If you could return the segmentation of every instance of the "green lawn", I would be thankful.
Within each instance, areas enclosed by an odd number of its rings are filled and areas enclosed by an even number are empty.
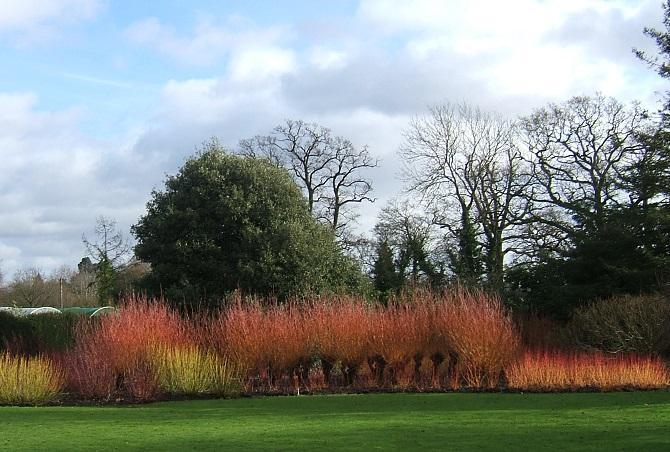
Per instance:
[[[670,392],[642,392],[638,393],[582,394],[394,394],[276,397],[158,403],[150,405],[127,407],[0,407],[0,450],[63,450],[140,449],[144,450],[317,449],[445,449],[538,450],[543,449],[670,450]]]

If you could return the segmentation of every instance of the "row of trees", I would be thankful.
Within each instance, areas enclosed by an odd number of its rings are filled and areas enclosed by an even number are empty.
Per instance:
[[[95,306],[108,303],[122,294],[131,292],[137,289],[137,285],[150,271],[148,265],[132,257],[132,251],[129,240],[118,228],[114,220],[101,216],[97,219],[92,239],[83,234],[82,241],[88,254],[78,263],[76,270],[67,266],[63,266],[48,275],[36,267],[23,268],[15,272],[11,280],[3,286],[0,273],[0,305],[14,305],[19,307],[62,306]]]
[[[617,294],[664,290],[670,256],[670,97],[659,115],[651,115],[635,103],[628,105],[599,94],[549,104],[515,120],[463,104],[433,106],[426,115],[414,118],[406,129],[400,155],[403,160],[406,189],[402,197],[383,207],[371,238],[362,239],[354,234],[355,205],[374,201],[369,174],[378,164],[365,146],[359,148],[321,125],[290,119],[267,134],[240,141],[237,153],[228,152],[212,139],[173,176],[167,178],[164,190],[154,190],[145,214],[132,229],[137,241],[134,255],[152,269],[137,289],[168,295],[176,301],[216,301],[232,290],[284,297],[305,293],[343,290],[369,293],[372,285],[379,299],[417,285],[437,287],[453,283],[485,287],[501,294],[514,306],[564,316],[577,304]],[[106,300],[118,292],[117,277],[127,244],[108,221],[99,222],[94,243],[84,238],[99,300]],[[665,31],[644,30],[659,46],[659,56],[635,52],[665,78],[670,77],[670,2],[665,4]]]
[[[576,304],[620,293],[635,293],[658,290],[665,282],[664,270],[670,253],[668,245],[668,154],[658,132],[663,128],[636,104],[626,105],[600,94],[573,98],[563,103],[547,105],[515,121],[465,105],[445,105],[432,108],[426,116],[415,118],[405,131],[405,142],[400,152],[405,163],[406,199],[392,202],[383,209],[358,269],[348,233],[352,213],[342,214],[352,204],[370,200],[371,185],[361,171],[375,166],[365,147],[357,151],[347,140],[332,137],[328,128],[291,120],[270,135],[241,141],[241,156],[225,152],[216,141],[208,142],[200,153],[188,161],[176,176],[167,179],[165,191],[155,191],[147,213],[132,230],[138,239],[137,256],[151,264],[153,282],[149,285],[185,299],[218,299],[231,290],[286,296],[312,291],[335,290],[368,291],[361,269],[369,271],[380,298],[416,285],[438,287],[455,282],[486,287],[504,295],[510,303],[563,316]]]
[[[410,216],[406,206],[391,205],[385,208],[377,228],[379,256],[375,272],[379,290],[398,289],[404,279],[395,277],[396,285],[388,285],[390,267],[378,263],[388,261],[389,247],[395,258],[395,271],[402,275],[408,254],[414,257],[410,280],[417,281],[417,268],[424,272],[424,280],[432,284],[446,278],[469,284],[484,285],[536,309],[563,310],[572,304],[621,292],[637,292],[657,289],[664,280],[663,270],[669,255],[668,243],[668,177],[669,161],[664,142],[657,139],[659,127],[637,104],[626,106],[613,99],[598,95],[591,97],[575,97],[561,104],[550,104],[515,122],[466,105],[433,107],[427,115],[413,120],[407,130],[401,154],[406,164],[405,173],[409,193],[419,198],[424,211]]]
[[[98,298],[95,289],[95,275],[88,273],[73,272],[70,268],[63,268],[48,275],[44,275],[38,268],[26,268],[16,271],[12,278],[0,291],[0,304],[15,305],[21,307],[59,306],[62,298],[65,305],[87,306],[91,304],[97,304]]]
[[[59,306],[97,306],[108,303],[120,294],[131,292],[136,289],[136,285],[149,271],[148,267],[143,263],[135,261],[128,262],[115,270],[113,282],[108,280],[106,286],[100,279],[100,275],[90,260],[84,259],[76,270],[68,267],[63,267],[49,274],[45,273],[37,268],[31,267],[18,270],[6,284],[0,288],[0,305],[23,307]]]
[[[416,285],[438,287],[453,283],[488,287],[523,307],[563,315],[577,303],[617,294],[658,290],[666,280],[664,272],[670,253],[669,169],[664,124],[652,120],[636,103],[628,106],[598,94],[540,108],[528,116],[512,120],[465,105],[440,105],[410,122],[400,154],[405,164],[406,197],[385,206],[363,253],[351,238],[352,205],[371,200],[372,186],[363,171],[377,165],[365,148],[355,149],[350,142],[317,125],[294,120],[276,128],[271,135],[241,141],[239,154],[228,153],[213,139],[166,182],[164,191],[154,190],[145,215],[133,228],[136,257],[152,268],[138,289],[184,300],[217,300],[234,290],[286,297],[312,291],[370,291],[363,272],[367,270],[380,298]],[[91,275],[86,295],[93,286],[101,303],[119,294],[119,270],[125,266],[129,245],[111,220],[100,218],[92,240],[82,237],[89,255],[80,265],[76,278]],[[18,274],[12,290],[13,297],[32,305],[40,301],[36,288],[54,285],[41,282],[41,274]]]
[[[373,271],[376,288],[383,293],[400,290],[407,282],[416,283],[418,269],[425,284],[444,282],[445,278],[468,284],[484,285],[503,294],[510,303],[565,317],[576,304],[621,293],[642,293],[667,289],[670,252],[670,94],[658,114],[649,114],[637,104],[627,105],[601,95],[575,97],[561,104],[552,103],[514,121],[466,105],[433,107],[427,115],[411,121],[401,153],[406,162],[405,177],[410,194],[420,198],[423,209],[412,212],[406,205],[395,203],[385,207],[376,230],[378,252]],[[643,31],[657,43],[657,56],[634,49],[635,54],[665,78],[670,78],[670,2],[664,3],[664,30],[647,28]],[[407,256],[413,256],[411,271],[406,271]]]

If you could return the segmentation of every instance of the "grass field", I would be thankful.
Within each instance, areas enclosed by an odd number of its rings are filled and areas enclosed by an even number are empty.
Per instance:
[[[670,450],[670,392],[632,392],[628,393],[534,394],[391,394],[278,397],[170,402],[128,407],[0,407],[0,450],[98,450],[139,449],[143,450],[320,449],[360,450],[364,449],[521,450],[563,449],[598,450]]]

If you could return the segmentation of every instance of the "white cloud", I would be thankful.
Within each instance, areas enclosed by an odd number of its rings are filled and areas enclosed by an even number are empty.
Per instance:
[[[15,246],[4,243],[0,241],[0,275],[3,277],[0,280],[0,284],[3,279],[8,277],[7,269],[14,269],[18,268],[21,264],[21,249]]]
[[[566,98],[575,94],[575,87],[586,81],[608,75],[605,69],[596,64],[585,62],[585,57],[579,49],[556,45],[547,45],[540,48],[525,46],[504,58],[493,62],[489,67],[485,69],[485,74],[493,91],[502,92],[512,96],[536,96],[557,99]],[[574,72],[576,67],[580,68],[579,72]]]
[[[2,158],[4,168],[9,170],[13,173],[35,163],[26,158],[27,154],[39,155],[41,162],[53,163],[54,155],[50,150],[54,142],[65,138],[68,133],[67,125],[75,122],[78,118],[78,113],[76,109],[54,112],[35,111],[34,108],[38,97],[33,93],[0,93],[0,103],[3,107],[0,111],[0,154]],[[28,139],[32,145],[30,149],[22,146]]]
[[[245,59],[253,59],[254,52],[262,58],[265,51],[266,58],[276,67],[278,62],[272,60],[277,57],[273,54],[267,58],[267,54],[278,50],[281,42],[287,38],[287,31],[284,27],[274,26],[261,29],[239,17],[233,16],[226,19],[222,25],[214,24],[211,18],[203,17],[199,18],[193,32],[188,35],[180,35],[171,27],[164,24],[157,18],[149,18],[133,24],[128,27],[125,32],[126,37],[132,41],[156,50],[168,57],[176,60],[183,64],[188,64],[208,66],[219,62],[224,58],[231,56],[235,59],[242,60],[240,64],[245,64]]]
[[[640,66],[632,54],[631,47],[648,44],[642,33],[642,27],[656,24],[662,13],[657,2],[650,0],[635,3],[621,0],[520,0],[512,2],[492,2],[484,0],[455,0],[451,1],[423,0],[400,1],[390,0],[363,0],[358,10],[359,19],[382,34],[400,39],[415,65],[434,58],[462,58],[476,63],[464,68],[453,68],[450,72],[476,80],[494,97],[533,98],[541,102],[599,90],[613,95],[624,94],[629,101],[631,92],[623,85]],[[469,70],[475,74],[463,74]]]
[[[592,10],[602,13],[615,9],[623,11],[628,15],[633,15],[639,10],[639,4],[632,4],[623,0],[516,0],[512,2],[492,2],[487,0],[361,0],[356,16],[386,33],[410,32],[419,32],[460,35],[461,40],[475,37],[498,36],[521,37],[540,33],[552,26],[559,25],[562,19],[568,14],[581,11]],[[470,32],[466,36],[459,32],[466,29]]]
[[[93,18],[102,10],[104,4],[99,0],[0,0],[0,34],[8,34],[12,39],[21,44],[25,44],[50,38],[57,34],[58,28],[63,25]]]
[[[332,49],[322,46],[315,46],[310,49],[308,58],[311,64],[320,70],[330,70],[343,68],[347,63],[348,56],[346,52]]]
[[[3,163],[0,185],[0,258],[3,271],[11,275],[18,267],[39,266],[48,271],[62,264],[75,265],[82,256],[81,234],[93,227],[97,215],[103,214],[117,219],[124,228],[134,222],[142,210],[152,184],[160,180],[162,172],[129,154],[115,144],[99,142],[78,132],[84,118],[80,109],[48,111],[39,108],[38,97],[33,93],[0,93],[0,159]],[[133,178],[133,185],[126,184],[124,178]]]
[[[240,119],[244,114],[254,112],[262,117],[264,111],[281,111],[281,101],[279,89],[279,85],[270,81],[260,86],[255,84],[249,84],[245,81],[239,82],[235,76],[228,78],[194,79],[180,81],[172,80],[167,83],[163,90],[158,119],[161,122],[183,121],[192,124],[199,124],[204,126],[218,124],[223,121]]]
[[[236,52],[231,60],[230,67],[231,78],[236,81],[256,81],[274,77],[293,72],[296,70],[296,59],[293,51],[284,49],[277,47],[262,47],[260,48],[251,49]]]

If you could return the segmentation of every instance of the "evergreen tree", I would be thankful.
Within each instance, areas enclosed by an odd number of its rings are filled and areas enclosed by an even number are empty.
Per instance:
[[[462,213],[461,224],[461,228],[457,230],[458,238],[457,249],[448,251],[450,259],[450,269],[458,281],[467,285],[475,285],[479,283],[482,275],[482,264],[481,247],[477,241],[476,230],[471,218],[469,210],[464,209]]]
[[[387,300],[388,296],[400,289],[400,283],[399,276],[395,267],[393,250],[391,248],[387,240],[383,240],[379,245],[377,249],[377,256],[372,269],[374,287],[378,292],[381,300]]]
[[[96,283],[99,302],[103,305],[113,299],[116,295],[117,270],[113,266],[109,259],[103,257],[97,265],[96,268]]]

